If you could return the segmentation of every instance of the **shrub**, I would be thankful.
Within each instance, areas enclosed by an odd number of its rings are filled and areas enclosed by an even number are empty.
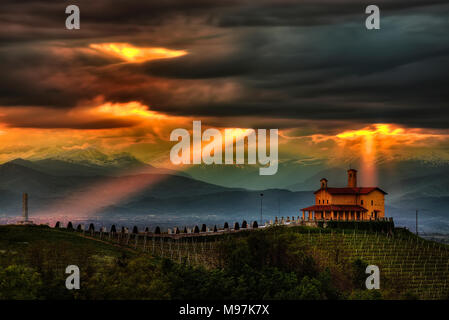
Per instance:
[[[365,272],[368,265],[367,263],[358,258],[352,263],[352,276],[354,288],[363,289],[365,288],[365,283],[367,276]]]
[[[3,269],[4,268],[0,267],[0,299],[11,300],[11,299],[24,300],[30,300],[39,298],[38,293],[43,284],[40,276],[34,269],[20,265],[11,265]]]

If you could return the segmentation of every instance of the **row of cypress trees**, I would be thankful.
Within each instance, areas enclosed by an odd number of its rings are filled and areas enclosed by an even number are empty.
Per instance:
[[[248,228],[248,224],[245,219],[242,223],[241,228],[238,222],[234,222],[234,230],[240,230],[240,228],[244,229]],[[206,224],[202,224],[201,229],[197,226],[194,227],[193,233],[207,232],[207,228]],[[74,231],[75,230],[73,226],[72,222],[68,222],[66,229],[70,231]],[[95,232],[95,227],[93,223],[90,223],[88,230],[90,232]],[[112,224],[110,231],[112,234],[117,232],[116,226]],[[156,234],[161,234],[161,229],[158,225],[153,232]],[[139,233],[137,225],[132,228],[132,233],[135,234]],[[81,232],[84,230],[81,224],[78,224],[76,231]],[[57,221],[54,228],[61,228],[62,226],[61,222]],[[229,230],[229,226],[228,222],[224,222],[224,230]],[[258,224],[256,220],[252,224],[252,228],[258,228]],[[217,225],[214,225],[213,233],[218,231]],[[175,228],[175,233],[177,234],[181,233],[179,228]],[[125,233],[125,227],[121,227],[121,233]],[[187,233],[187,227],[184,227],[183,233]],[[149,227],[145,227],[145,232],[149,232]]]

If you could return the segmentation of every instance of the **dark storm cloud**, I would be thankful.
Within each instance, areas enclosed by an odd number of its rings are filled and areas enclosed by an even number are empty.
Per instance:
[[[170,25],[175,19],[180,18],[188,22],[199,18],[205,24],[215,25],[223,27],[252,26],[295,26],[324,25],[341,22],[350,19],[364,20],[364,9],[372,1],[348,0],[259,0],[187,0],[144,1],[140,0],[79,0],[73,3],[80,6],[83,26],[80,31],[68,33],[64,28],[66,2],[50,0],[2,0],[0,7],[0,42],[56,40],[78,39],[136,34],[146,32],[165,24]],[[430,10],[439,4],[446,4],[445,0],[379,0],[375,3],[380,6],[385,14],[393,14],[412,9],[421,10]]]
[[[17,106],[40,106],[63,109],[69,109],[102,95],[105,101],[118,102],[138,101],[150,106],[152,110],[177,115],[228,117],[263,117],[273,119],[304,119],[312,121],[392,122],[419,127],[446,128],[449,121],[448,94],[445,85],[449,77],[445,71],[449,69],[449,22],[447,18],[449,7],[445,1],[392,1],[380,0],[375,3],[381,7],[381,30],[367,31],[364,26],[364,7],[372,2],[355,0],[325,1],[191,1],[183,0],[161,1],[76,1],[81,10],[81,31],[64,30],[65,2],[3,0],[0,6],[0,106],[13,108]],[[179,58],[124,65],[117,59],[86,50],[90,44],[99,42],[126,42],[142,46],[158,46],[187,50],[189,54]],[[101,123],[93,124],[75,123],[80,128],[92,126],[101,128]]]
[[[204,0],[175,0],[153,1],[131,0],[79,0],[72,3],[50,0],[30,0],[26,1],[2,0],[0,7],[0,43],[27,41],[86,39],[98,37],[114,37],[122,35],[128,36],[146,32],[151,32],[151,28],[172,23],[174,19],[179,17],[186,20],[198,18],[207,19],[222,7],[231,6],[237,1],[223,0],[212,1]],[[81,22],[82,28],[76,32],[68,32],[65,28],[65,8],[70,4],[75,4],[79,6],[81,13]]]
[[[86,55],[76,52],[67,57],[63,52],[58,52],[58,48],[43,46],[22,45],[8,48],[0,48],[0,69],[2,73],[0,80],[0,106],[44,106],[58,108],[68,108],[77,105],[78,101],[92,98],[98,94],[90,90],[95,88],[86,66],[99,67],[109,64],[110,60],[99,57]]]
[[[143,68],[139,66],[137,68],[151,75],[162,77],[167,77],[185,79],[203,79],[249,75],[253,72],[257,72],[256,68],[257,66],[253,64],[254,60],[253,56],[246,53],[242,53],[240,54],[234,54],[223,57],[211,56],[189,56],[179,59],[174,59],[174,61],[164,60],[147,64]]]
[[[354,24],[316,27],[303,33],[304,29],[251,31],[247,35],[248,39],[255,37],[262,38],[258,33],[264,33],[263,45],[248,45],[243,36],[239,40],[239,50],[230,55],[217,58],[205,56],[203,61],[196,57],[191,60],[186,56],[176,61],[150,62],[145,69],[150,74],[169,77],[192,78],[232,77],[246,88],[246,95],[225,104],[193,104],[186,110],[169,107],[165,111],[203,115],[226,116],[234,115],[247,116],[256,114],[274,118],[292,117],[314,120],[347,120],[365,122],[396,122],[404,125],[446,128],[448,121],[448,92],[445,87],[448,80],[449,37],[443,30],[449,29],[449,23],[445,18],[437,15],[423,15],[419,17],[392,17],[383,21],[383,29],[375,33],[370,33]],[[209,66],[209,73],[200,73],[201,66]],[[192,60],[198,62],[192,69]]]
[[[107,119],[101,120],[79,119],[71,119],[67,117],[55,117],[52,119],[45,119],[35,118],[27,117],[29,118],[9,119],[5,119],[9,123],[13,124],[15,128],[29,128],[52,129],[64,128],[67,129],[85,129],[89,130],[96,129],[106,129],[125,128],[135,126],[137,122],[121,119]]]
[[[443,0],[418,0],[402,1],[380,0],[374,2],[370,0],[308,0],[290,1],[263,1],[259,2],[255,5],[248,4],[238,10],[231,11],[226,14],[220,16],[218,20],[219,25],[225,27],[250,26],[254,27],[269,26],[311,26],[332,24],[341,22],[349,19],[363,21],[365,17],[364,13],[364,9],[369,5],[375,4],[381,8],[384,14],[399,14],[403,11],[412,9],[425,10],[432,10],[432,6],[447,3]]]

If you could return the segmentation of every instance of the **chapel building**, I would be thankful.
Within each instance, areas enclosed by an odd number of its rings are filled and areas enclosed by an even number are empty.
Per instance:
[[[321,185],[320,189],[314,192],[315,196],[315,205],[301,209],[303,220],[319,220],[364,220],[381,219],[385,217],[385,205],[384,198],[387,193],[378,187],[357,187],[357,170],[351,168],[348,172],[348,183],[347,187],[340,188],[332,187],[328,187],[328,181],[324,178],[320,180]]]

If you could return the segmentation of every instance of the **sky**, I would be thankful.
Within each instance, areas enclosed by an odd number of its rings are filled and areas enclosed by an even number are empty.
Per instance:
[[[195,0],[142,1],[138,0],[94,1],[2,0],[0,4],[0,163],[17,158],[44,158],[65,150],[95,148],[106,153],[128,152],[145,162],[169,168],[170,132],[175,128],[192,129],[192,120],[201,120],[205,128],[279,128],[280,161],[310,159],[347,162],[363,154],[363,165],[368,169],[380,159],[427,159],[449,161],[449,112],[447,83],[449,79],[449,4],[442,0],[379,0],[375,2],[355,0],[269,0],[249,1],[221,0],[217,1]],[[81,12],[81,30],[65,30],[65,6],[77,4]],[[381,14],[381,30],[365,29],[365,7],[370,4],[378,4]]]

